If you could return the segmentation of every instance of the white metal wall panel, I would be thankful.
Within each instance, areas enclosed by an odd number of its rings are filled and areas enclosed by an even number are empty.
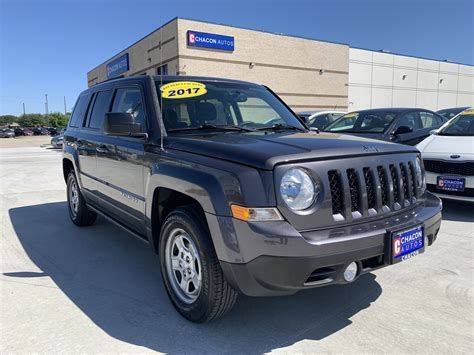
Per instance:
[[[356,110],[368,108],[393,107],[422,107],[434,110],[450,107],[465,106],[474,106],[474,66],[452,63],[360,49],[350,48],[349,53],[349,110]]]

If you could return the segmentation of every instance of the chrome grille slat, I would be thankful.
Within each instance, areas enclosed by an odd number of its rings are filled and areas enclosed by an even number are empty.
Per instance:
[[[375,209],[376,207],[376,193],[374,179],[372,173],[372,169],[369,167],[364,167],[363,170],[366,188],[367,190],[367,207],[370,209]]]
[[[408,161],[409,180],[411,185],[411,196],[416,198],[417,194],[416,189],[416,179],[415,170],[413,164],[413,162],[410,161],[409,163]]]
[[[344,210],[344,201],[343,186],[340,174],[337,170],[328,171],[328,177],[330,186],[332,205],[332,211],[334,215],[339,214],[343,214]]]
[[[357,173],[355,169],[347,169],[347,172],[346,170],[349,186],[349,190],[351,202],[351,210],[352,212],[361,211],[361,199],[360,195],[358,178]]]
[[[378,166],[377,168],[381,189],[381,195],[382,201],[381,201],[383,206],[389,206],[390,204],[389,198],[390,190],[390,189],[385,169],[383,166]]]
[[[399,164],[401,178],[402,180],[402,184],[404,199],[407,200],[410,198],[410,191],[408,181],[408,176],[404,162]]]

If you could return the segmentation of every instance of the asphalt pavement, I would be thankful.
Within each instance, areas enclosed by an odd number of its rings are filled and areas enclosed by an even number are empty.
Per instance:
[[[412,353],[470,353],[474,351],[473,321],[474,205],[445,202],[442,227],[437,242],[422,255],[397,265],[363,276],[353,284],[315,289],[285,297],[263,298],[240,297],[232,313],[219,321],[202,325],[190,323],[179,316],[170,303],[161,282],[158,259],[150,248],[100,217],[92,227],[80,228],[71,223],[67,214],[65,185],[62,175],[60,150],[36,147],[0,148],[0,353],[51,352],[76,353],[145,352],[184,353],[263,353],[271,351],[289,353],[358,353],[365,352]]]

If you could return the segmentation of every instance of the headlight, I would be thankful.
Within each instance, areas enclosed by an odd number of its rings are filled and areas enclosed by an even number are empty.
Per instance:
[[[422,194],[425,192],[426,188],[426,184],[425,175],[422,168],[422,164],[421,159],[417,157],[415,165],[416,184],[418,189],[420,190]]]
[[[298,168],[294,168],[289,170],[283,175],[280,186],[280,192],[283,199],[290,209],[297,211],[305,210],[310,207],[317,198],[320,191],[320,187],[319,183],[315,183],[307,173],[302,169]]]

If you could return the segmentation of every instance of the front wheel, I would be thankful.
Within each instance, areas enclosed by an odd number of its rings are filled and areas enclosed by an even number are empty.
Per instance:
[[[207,225],[203,221],[203,217],[199,216],[191,206],[185,206],[177,209],[169,214],[164,223],[161,231],[160,246],[160,258],[162,278],[169,296],[174,306],[181,315],[194,322],[207,322],[222,316],[231,310],[237,298],[237,293],[226,281],[215,252]]]

